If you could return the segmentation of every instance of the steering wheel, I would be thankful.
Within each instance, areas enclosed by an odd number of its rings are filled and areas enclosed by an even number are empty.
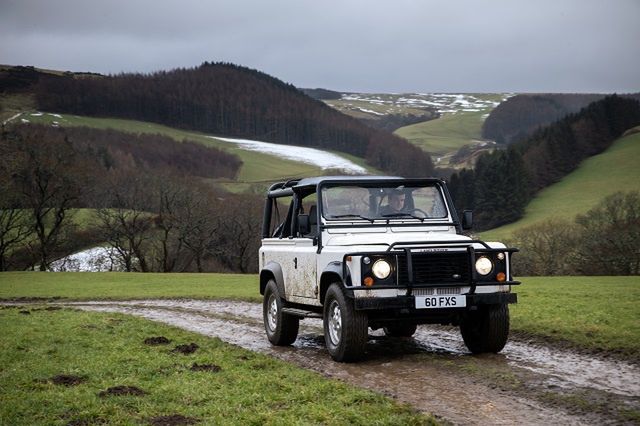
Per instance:
[[[408,210],[408,213],[413,215],[415,213],[419,213],[421,214],[423,218],[429,218],[430,216],[430,215],[421,209],[417,208],[416,208]]]

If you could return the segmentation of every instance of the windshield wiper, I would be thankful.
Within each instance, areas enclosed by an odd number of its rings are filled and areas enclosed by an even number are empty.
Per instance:
[[[381,217],[386,218],[392,218],[409,217],[413,218],[418,219],[422,222],[427,218],[423,217],[422,217],[414,215],[410,213],[403,212],[399,212],[397,213],[393,213],[385,214],[381,215]]]
[[[367,220],[371,222],[372,224],[374,221],[374,219],[357,214],[343,214],[341,215],[329,215],[329,219],[353,218],[357,218]]]

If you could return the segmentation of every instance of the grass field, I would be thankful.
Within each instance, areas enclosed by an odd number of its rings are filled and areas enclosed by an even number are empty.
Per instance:
[[[511,322],[512,330],[546,339],[567,342],[575,346],[592,350],[617,352],[640,360],[640,276],[628,276],[626,277],[530,277],[522,279],[523,284],[514,289],[518,294],[518,304],[511,306]]]
[[[92,313],[67,310],[26,309],[22,307],[0,309],[0,321],[3,330],[0,350],[0,425],[166,424],[349,424],[436,424],[436,420],[378,394],[348,385],[271,358],[223,343],[219,340],[125,315]],[[143,343],[150,337],[165,337],[170,343],[154,346]],[[199,347],[191,354],[178,353],[174,348],[194,343]],[[168,423],[169,419],[184,422]]]
[[[186,139],[221,149],[234,154],[241,158],[243,165],[237,180],[240,184],[253,183],[270,183],[285,178],[322,175],[321,169],[314,166],[294,161],[285,160],[274,156],[241,149],[233,144],[213,139],[202,133],[177,129],[158,124],[131,120],[108,118],[99,118],[69,115],[63,115],[59,117],[47,113],[37,116],[31,115],[34,113],[26,113],[21,117],[32,123],[52,124],[56,122],[61,126],[83,126],[101,129],[111,129],[133,133],[144,133],[165,135],[179,141]]]
[[[584,213],[597,204],[607,196],[617,191],[625,191],[640,190],[640,133],[634,133],[618,140],[605,152],[587,159],[573,172],[557,183],[541,191],[529,204],[525,210],[525,216],[517,222],[492,230],[481,233],[483,239],[500,241],[511,237],[512,233],[524,227],[546,220],[554,218],[560,218],[572,221],[577,214]]]
[[[117,273],[65,272],[55,273],[12,272],[0,273],[0,299],[24,297],[29,298],[49,298],[58,297],[74,299],[132,299],[155,298],[210,298],[255,301],[261,301],[257,275],[224,274],[172,273]]]
[[[552,340],[562,341],[585,349],[613,351],[629,354],[640,351],[640,288],[640,277],[531,277],[522,279],[523,284],[513,289],[519,296],[519,303],[511,307],[512,329],[518,332]],[[128,273],[55,273],[9,272],[0,274],[0,299],[27,298],[114,299],[172,298],[220,298],[260,302],[257,275],[213,274],[150,274]]]

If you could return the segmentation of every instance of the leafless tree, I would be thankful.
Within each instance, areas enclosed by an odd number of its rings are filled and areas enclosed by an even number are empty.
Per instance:
[[[3,132],[3,142],[13,155],[11,178],[11,184],[15,187],[21,203],[29,212],[29,220],[35,239],[28,242],[35,255],[41,271],[47,270],[51,260],[51,253],[72,225],[70,214],[80,197],[83,184],[87,177],[86,169],[75,161],[75,151],[62,132],[43,134],[43,128],[34,128],[33,131],[24,133],[19,137],[10,137]]]
[[[578,230],[574,223],[562,220],[548,220],[522,229],[514,233],[514,240],[512,244],[521,250],[514,257],[514,265],[515,273],[522,275],[547,276],[552,275],[565,275],[573,272],[571,260],[574,256],[577,242]]]
[[[257,271],[257,253],[260,243],[260,235],[263,204],[261,198],[250,196],[236,196],[219,201],[224,207],[218,216],[218,238],[216,242],[217,248],[216,257],[227,267],[232,270],[247,273]]]
[[[147,189],[149,181],[143,176],[126,173],[113,173],[105,179],[109,184],[105,185],[106,191],[101,194],[102,200],[102,206],[96,210],[96,217],[98,221],[98,227],[105,241],[116,250],[122,261],[126,271],[134,271],[149,272],[148,258],[149,254],[149,244],[152,236],[153,220],[148,208],[151,204],[150,195]]]
[[[640,191],[631,192],[618,192],[611,195],[585,214],[577,216],[576,221],[581,231],[575,263],[577,268],[580,273],[591,275],[640,275]]]

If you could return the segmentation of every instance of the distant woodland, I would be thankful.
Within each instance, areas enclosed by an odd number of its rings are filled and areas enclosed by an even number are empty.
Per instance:
[[[126,271],[222,271],[255,272],[257,265],[255,255],[259,242],[259,219],[263,203],[262,197],[229,194],[210,182],[210,178],[235,176],[241,164],[239,159],[222,151],[186,141],[180,142],[158,135],[139,135],[85,128],[57,128],[39,125],[14,125],[3,127],[0,139],[0,270],[48,269],[52,261],[75,251],[105,243],[112,248]],[[82,208],[90,208],[85,226],[79,226],[74,218]]]
[[[508,144],[523,140],[530,136],[538,129],[554,122],[570,114],[578,112],[591,103],[602,99],[606,95],[596,94],[540,94],[536,95],[522,94],[510,98],[500,104],[492,111],[483,124],[482,133],[482,138],[494,140],[500,144]],[[627,96],[640,100],[639,94]]]
[[[93,116],[116,117],[155,122],[173,127],[200,131],[216,135],[232,136],[292,145],[309,146],[343,152],[364,158],[371,165],[392,174],[416,176],[432,175],[433,167],[430,156],[405,140],[385,131],[373,129],[307,96],[293,86],[258,71],[230,64],[216,63],[206,63],[196,68],[149,74],[123,74],[107,77],[41,76],[34,89],[40,110]]]
[[[640,124],[640,102],[634,99],[613,95],[592,103],[577,113],[572,114],[546,127],[540,128],[527,138],[511,144],[505,149],[481,156],[473,170],[465,169],[451,176],[450,186],[457,209],[475,209],[478,229],[489,229],[520,219],[528,203],[538,191],[556,182],[577,168],[581,161],[605,150],[628,129]]]

